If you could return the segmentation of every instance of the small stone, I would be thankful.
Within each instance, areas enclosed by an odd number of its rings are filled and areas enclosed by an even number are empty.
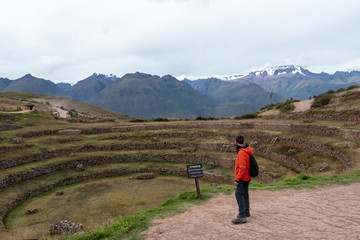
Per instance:
[[[329,164],[325,164],[323,165],[318,168],[317,167],[317,171],[320,171],[321,172],[326,170],[329,166]]]
[[[212,187],[217,187],[219,185],[215,183],[213,183],[209,186]]]
[[[208,169],[212,169],[216,167],[216,163],[212,161],[210,161],[206,163],[206,168]]]
[[[182,147],[180,151],[183,152],[193,152],[197,149],[193,147],[184,147],[183,149]]]
[[[47,150],[47,148],[45,147],[40,147],[40,149],[42,152],[46,152]]]
[[[278,137],[274,137],[271,141],[271,144],[274,144],[278,139]]]
[[[156,231],[156,233],[161,234],[164,232],[159,228],[157,228]]]
[[[357,144],[352,142],[346,142],[346,148],[356,148],[357,146]]]
[[[18,144],[22,143],[22,139],[20,138],[13,138],[12,141],[13,143]]]
[[[289,155],[293,155],[297,153],[297,150],[295,149],[289,149],[287,153]]]
[[[33,214],[34,214],[39,211],[37,210],[39,209],[30,208],[32,209],[28,209],[26,212],[26,214],[30,214],[28,215]]]
[[[255,147],[259,145],[257,141],[254,141],[250,143],[251,148],[252,147]]]
[[[84,164],[77,164],[76,169],[78,171],[83,171],[85,169],[83,165]]]
[[[58,190],[56,193],[57,196],[63,195],[65,193],[61,190]]]
[[[152,179],[154,178],[154,174],[152,173],[141,173],[137,175],[136,178],[139,179]]]
[[[69,154],[69,157],[75,157],[76,155],[76,154],[72,152],[72,153]]]

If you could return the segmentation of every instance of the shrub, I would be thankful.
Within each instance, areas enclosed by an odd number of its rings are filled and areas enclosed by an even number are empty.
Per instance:
[[[268,105],[264,107],[263,107],[259,110],[269,110],[273,109],[276,105],[277,104],[271,104],[269,105]]]
[[[72,117],[78,117],[78,112],[73,109],[69,111],[69,115]]]
[[[335,91],[330,89],[330,90],[327,91],[327,93],[331,94],[335,93]]]
[[[278,103],[275,108],[280,110],[280,112],[285,113],[293,111],[295,108],[295,106],[293,104],[294,100],[292,99],[293,100],[288,100],[284,103]]]
[[[320,95],[315,98],[314,102],[311,107],[313,108],[317,108],[322,107],[330,103],[331,100],[333,96],[332,95],[328,93],[325,93]]]
[[[147,122],[148,120],[137,118],[133,119],[132,119],[128,122]]]
[[[351,90],[357,88],[359,88],[360,86],[356,85],[351,85],[353,86],[349,86],[346,90]]]
[[[196,118],[194,119],[197,120],[217,120],[217,118],[213,117],[203,118],[205,117],[199,116]]]
[[[199,116],[194,119],[196,120],[207,120],[207,119],[201,116]]]
[[[360,92],[354,91],[356,92],[348,92],[341,97],[345,100],[355,100],[359,99],[360,95]]]
[[[153,119],[153,121],[162,122],[169,121],[169,119],[165,118],[157,117],[159,118]]]
[[[257,113],[248,113],[250,114],[241,115],[243,116],[237,116],[233,118],[239,120],[242,119],[254,119],[258,117]]]

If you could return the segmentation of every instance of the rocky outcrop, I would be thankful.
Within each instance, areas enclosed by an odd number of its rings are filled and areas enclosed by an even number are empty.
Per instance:
[[[63,220],[55,222],[51,224],[50,223],[50,228],[49,233],[52,234],[57,234],[72,233],[70,234],[81,232],[84,230],[83,225],[80,223],[76,223],[66,220]]]

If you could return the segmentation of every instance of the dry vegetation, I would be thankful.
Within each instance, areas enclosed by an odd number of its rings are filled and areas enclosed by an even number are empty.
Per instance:
[[[211,176],[219,176],[218,181],[208,177],[203,179],[201,186],[209,186],[212,180],[218,183],[227,183],[232,180],[233,171],[231,167],[235,158],[233,146],[234,136],[239,133],[244,134],[248,143],[253,142],[258,153],[257,158],[263,175],[253,181],[277,181],[294,176],[299,173],[280,160],[271,158],[271,153],[282,159],[290,159],[305,167],[306,171],[314,175],[342,174],[360,169],[360,139],[349,140],[341,136],[321,135],[296,131],[276,129],[273,125],[288,124],[326,128],[350,129],[360,131],[360,123],[353,120],[350,126],[348,121],[320,120],[312,118],[315,110],[295,114],[281,113],[277,110],[264,111],[254,119],[233,120],[149,122],[131,123],[120,114],[94,108],[86,111],[95,117],[90,120],[81,118],[59,119],[52,115],[49,106],[61,105],[65,108],[85,113],[88,106],[62,99],[18,93],[0,93],[0,106],[7,109],[13,109],[30,101],[35,103],[37,111],[21,114],[0,113],[0,126],[16,126],[20,128],[0,131],[0,180],[13,179],[0,189],[0,209],[6,207],[11,201],[34,189],[71,178],[117,170],[154,172],[167,169],[183,176],[169,176],[157,173],[152,180],[136,180],[135,173],[82,181],[69,185],[54,188],[30,198],[8,213],[4,221],[5,225],[0,227],[0,239],[39,238],[46,238],[49,224],[54,221],[65,219],[83,223],[87,231],[107,225],[127,214],[156,206],[186,190],[195,188],[193,181],[187,179],[184,173],[187,164],[203,161],[205,172]],[[358,96],[359,87],[334,93],[329,104],[315,111],[326,116],[330,112],[356,117],[360,104]],[[317,145],[337,153],[324,153],[308,147]],[[31,207],[40,210],[31,216],[24,213]],[[351,162],[350,166],[345,165],[335,156],[339,156]],[[294,146],[293,141],[306,141],[306,146]],[[254,127],[243,127],[255,123],[266,127],[262,129]],[[84,171],[77,171],[76,166],[79,162],[84,165]],[[66,129],[80,130],[62,134],[58,131]],[[55,193],[59,188],[66,193],[58,197]],[[5,164],[20,160],[19,164],[9,167]],[[20,138],[22,143],[14,143],[13,138]],[[215,168],[210,168],[210,161],[215,161]],[[14,147],[30,145],[19,150]],[[103,121],[111,116],[113,121]],[[270,141],[277,137],[284,140]],[[224,145],[231,145],[226,151]],[[9,229],[11,233],[5,232],[5,228]],[[26,181],[21,176],[28,176]]]

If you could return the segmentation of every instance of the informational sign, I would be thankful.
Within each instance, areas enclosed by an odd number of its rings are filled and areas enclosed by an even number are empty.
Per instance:
[[[191,179],[195,179],[195,183],[197,191],[197,197],[200,198],[201,198],[201,196],[199,184],[198,178],[202,178],[203,176],[203,171],[202,164],[199,164],[195,165],[187,165],[187,170],[188,178]]]
[[[203,169],[202,164],[199,164],[195,165],[187,165],[187,171],[188,177],[189,179],[194,178],[202,178],[203,176]]]

